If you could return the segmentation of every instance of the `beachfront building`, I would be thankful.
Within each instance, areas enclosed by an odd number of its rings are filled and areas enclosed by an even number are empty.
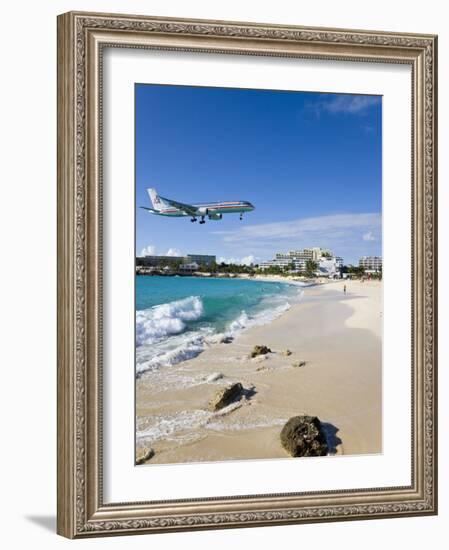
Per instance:
[[[359,261],[359,267],[363,268],[365,271],[372,272],[380,272],[382,269],[382,258],[378,256],[362,256]]]
[[[199,267],[200,266],[209,266],[216,263],[216,256],[214,255],[209,255],[191,254],[187,254],[186,258],[185,256],[185,261],[188,263],[197,263]]]
[[[332,278],[341,278],[341,270],[343,266],[343,258],[334,256],[329,257],[325,256],[320,259],[318,263],[318,273],[322,276]]]
[[[296,250],[292,250],[288,252],[282,252],[276,253],[274,259],[262,262],[259,266],[262,270],[272,267],[277,267],[284,270],[288,269],[299,272],[305,271],[307,261],[313,261],[320,265],[320,261],[327,260],[332,261],[336,269],[343,265],[343,259],[339,257],[335,257],[331,251],[327,249],[323,249],[319,247],[313,247]]]
[[[180,272],[190,273],[198,271],[198,270],[200,266],[195,262],[193,262],[189,263],[181,264],[179,268]]]

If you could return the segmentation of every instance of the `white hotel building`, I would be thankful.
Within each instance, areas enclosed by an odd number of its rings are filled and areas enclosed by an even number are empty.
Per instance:
[[[382,257],[374,256],[362,256],[359,261],[359,266],[369,272],[378,272],[382,270]]]
[[[293,265],[296,272],[305,271],[307,261],[315,261],[318,265],[318,271],[325,276],[336,274],[343,263],[343,259],[339,257],[335,257],[330,250],[315,247],[313,248],[305,248],[301,250],[294,250],[284,253],[276,253],[275,258],[271,260],[260,263],[259,267],[262,269],[268,269],[271,267],[278,267],[281,269],[286,269]]]

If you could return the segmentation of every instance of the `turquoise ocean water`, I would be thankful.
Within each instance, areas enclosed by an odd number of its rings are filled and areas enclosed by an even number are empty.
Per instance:
[[[284,283],[237,279],[186,277],[136,276],[136,371],[137,375],[167,367],[196,356],[209,344],[220,341],[225,337],[236,337],[243,330],[251,326],[268,323],[288,309],[290,305],[300,299],[302,292],[301,286]]]

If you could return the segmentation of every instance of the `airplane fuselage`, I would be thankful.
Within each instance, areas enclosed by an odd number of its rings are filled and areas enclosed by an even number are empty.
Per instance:
[[[240,214],[254,210],[254,206],[247,201],[230,201],[226,202],[217,202],[197,204],[191,204],[196,210],[196,216],[205,216],[219,214],[236,213],[240,213]],[[165,208],[161,208],[156,214],[164,216],[181,217],[190,216],[192,215],[172,206]]]

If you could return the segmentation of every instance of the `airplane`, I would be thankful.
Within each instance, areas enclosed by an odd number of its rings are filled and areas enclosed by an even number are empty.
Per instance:
[[[243,213],[252,211],[255,207],[248,201],[235,201],[219,202],[196,204],[187,204],[159,196],[155,188],[147,189],[153,208],[139,207],[153,214],[162,216],[175,217],[180,217],[191,216],[191,222],[196,222],[198,216],[200,219],[199,224],[204,224],[206,216],[211,220],[221,220],[223,214],[234,213],[239,213],[242,220]]]

